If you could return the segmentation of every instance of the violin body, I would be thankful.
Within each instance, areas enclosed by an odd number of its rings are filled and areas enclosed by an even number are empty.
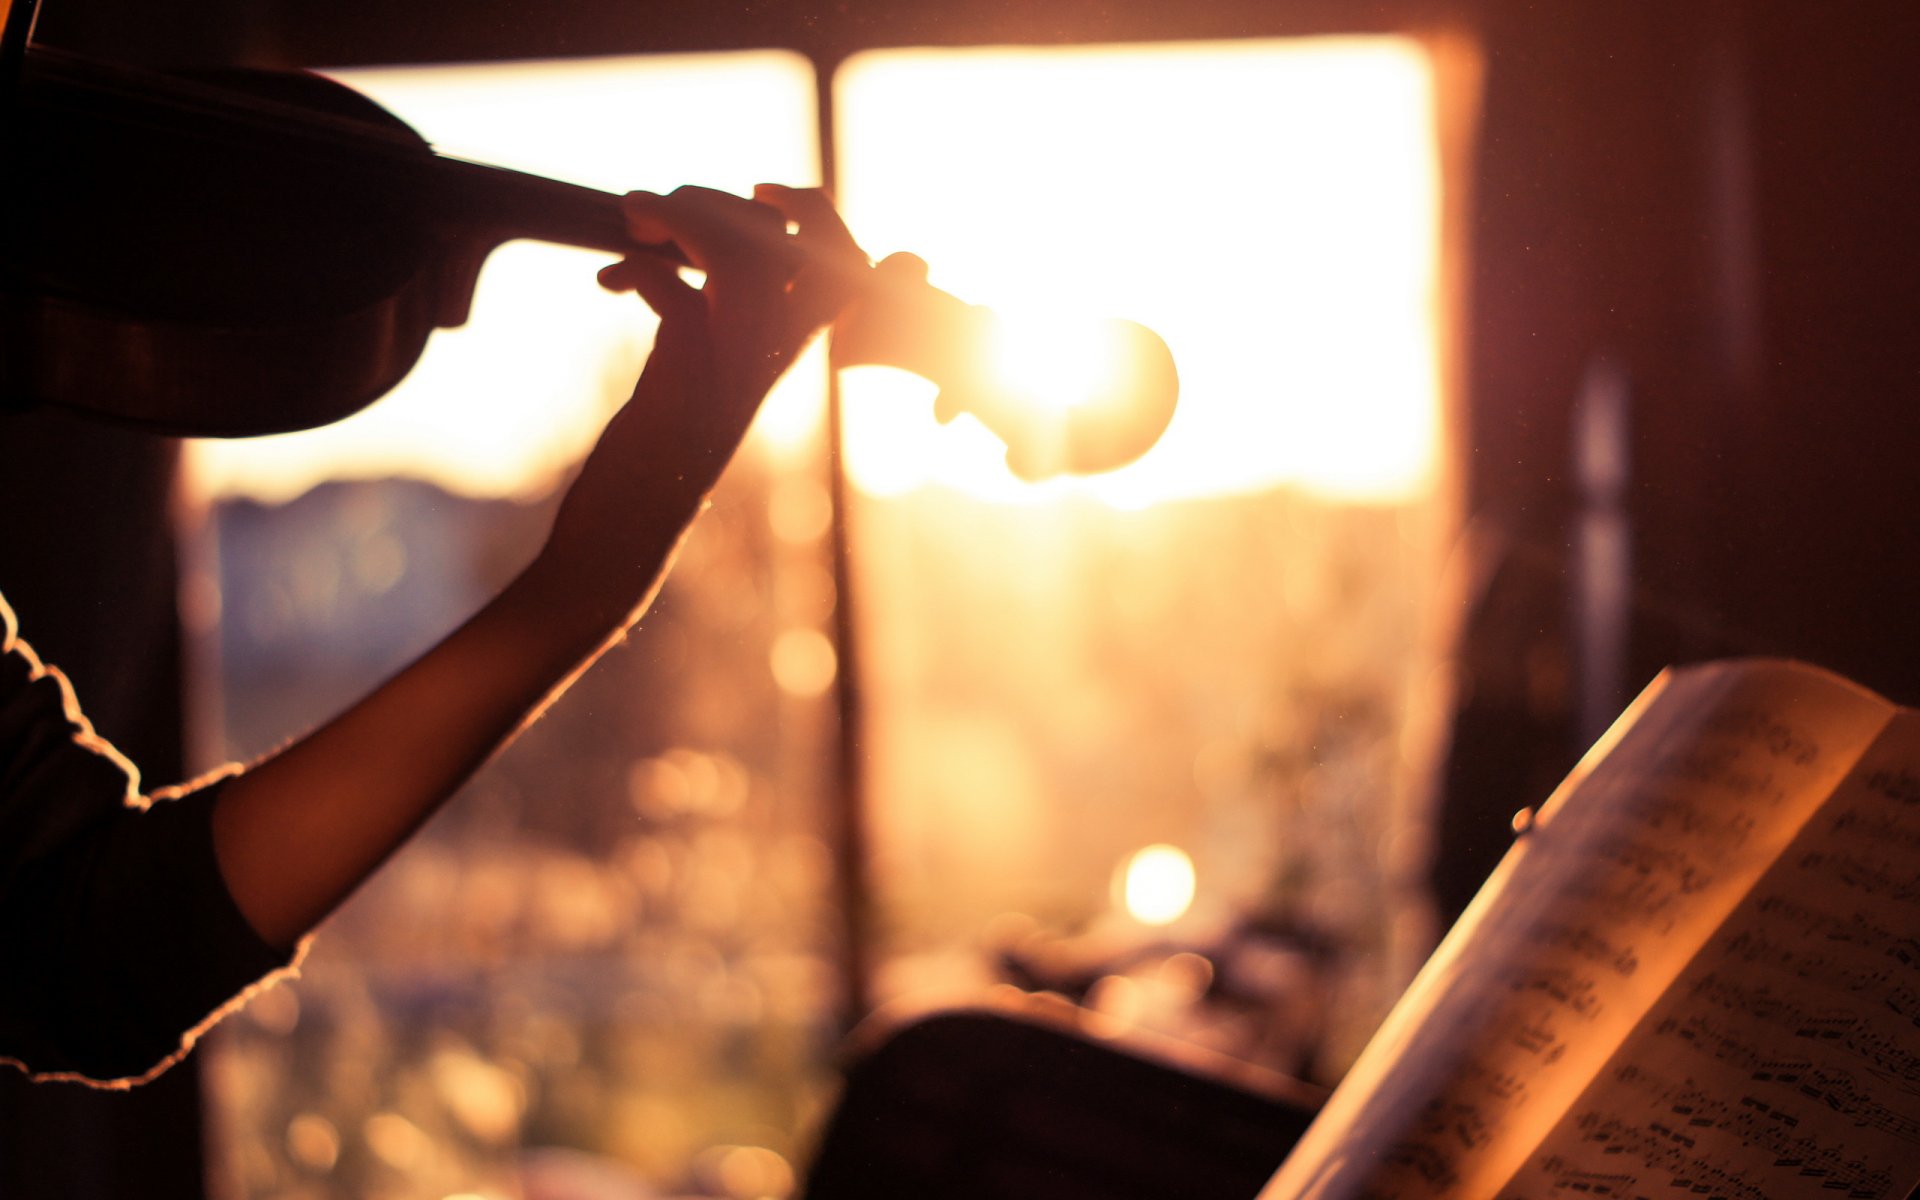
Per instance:
[[[479,266],[493,246],[523,234],[617,250],[627,248],[614,196],[439,156],[407,126],[355,91],[310,73],[232,72],[205,78],[156,77],[37,49],[27,59],[14,108],[0,316],[7,345],[0,361],[0,395],[75,408],[166,432],[245,436],[313,427],[352,414],[392,388],[412,368],[433,329],[464,323]]]

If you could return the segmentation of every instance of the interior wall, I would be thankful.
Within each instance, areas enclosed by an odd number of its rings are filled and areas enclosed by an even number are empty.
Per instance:
[[[1920,703],[1920,545],[1920,382],[1910,333],[1920,313],[1920,227],[1912,216],[1920,165],[1911,148],[1920,136],[1920,90],[1913,86],[1914,51],[1920,44],[1920,9],[1880,2],[1828,7],[1774,1],[1760,5],[1748,32],[1759,331],[1753,407],[1726,425],[1728,449],[1742,470],[1731,503],[1726,504],[1718,602],[1739,616],[1755,651],[1803,656],[1847,673],[1905,703]]]
[[[1597,502],[1575,469],[1576,404],[1584,392],[1609,375],[1625,387],[1628,484],[1618,506],[1629,529],[1628,629],[1600,706],[1615,712],[1662,662],[1707,653],[1719,620],[1694,612],[1705,586],[1694,557],[1668,552],[1708,535],[1701,500],[1723,493],[1728,462],[1713,450],[1713,413],[1727,402],[1728,381],[1716,332],[1714,157],[1707,154],[1714,65],[1725,52],[1725,9],[1712,6],[1536,6],[1514,2],[1492,6],[1483,36],[1484,98],[1473,177],[1465,398],[1460,435],[1474,581],[1460,654],[1460,690],[1433,871],[1442,913],[1457,914],[1510,843],[1513,814],[1544,799],[1582,750],[1581,689],[1603,685],[1580,645],[1578,539],[1580,517]]]
[[[1615,709],[1668,664],[1729,655],[1785,655],[1821,663],[1907,702],[1920,701],[1920,646],[1912,624],[1920,582],[1912,535],[1920,487],[1920,388],[1903,333],[1920,307],[1920,234],[1910,217],[1920,99],[1906,79],[1920,19],[1909,6],[1762,0],[1683,6],[1538,6],[1513,0],[1489,7],[1484,43],[1488,68],[1475,191],[1465,462],[1469,514],[1488,549],[1463,651],[1463,681],[1434,876],[1444,910],[1458,912],[1507,844],[1512,813],[1541,801],[1592,736],[1578,717],[1583,688],[1615,687]],[[1575,469],[1575,404],[1599,362],[1615,372],[1626,392],[1628,473],[1619,508],[1628,536],[1624,645],[1606,680],[1584,658],[1576,613],[1595,597],[1576,560],[1583,514],[1592,514]]]

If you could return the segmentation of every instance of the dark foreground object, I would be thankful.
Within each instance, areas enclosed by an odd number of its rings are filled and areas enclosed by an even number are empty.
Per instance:
[[[849,1071],[844,1095],[829,1124],[804,1191],[805,1200],[859,1200],[910,1196],[920,1200],[1025,1200],[1251,1200],[1273,1173],[1313,1116],[1311,1102],[1279,1100],[1145,1058],[1070,1030],[988,1011],[953,1011],[903,1027]]]

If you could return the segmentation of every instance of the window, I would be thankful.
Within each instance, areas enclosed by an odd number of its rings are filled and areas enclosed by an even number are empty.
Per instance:
[[[844,380],[854,615],[882,997],[910,997],[1012,977],[1075,985],[1089,1006],[1296,1070],[1337,1071],[1402,982],[1414,821],[1416,699],[1426,682],[1425,603],[1439,536],[1437,182],[1429,69],[1417,47],[1379,39],[1095,49],[891,52],[852,59],[832,85],[842,204],[870,251],[916,250],[948,291],[1005,309],[1115,313],[1159,328],[1182,364],[1183,408],[1161,447],[1105,479],[1020,485],[978,428],[935,426],[925,385],[873,369]],[[830,1088],[835,940],[827,847],[834,605],[817,368],[801,371],[761,423],[641,631],[462,796],[333,923],[301,981],[258,999],[219,1039],[210,1076],[236,1195],[509,1196],[516,1172],[632,1175],[666,1190],[783,1195]],[[255,754],[335,708],[458,620],[538,544],[552,488],[645,356],[647,322],[585,282],[592,256],[514,244],[488,266],[470,330],[444,336],[398,393],[338,428],[199,454],[216,552],[227,754]],[[776,54],[348,74],[451,151],[612,189],[815,177],[815,82],[804,62]],[[1249,1003],[1237,1010],[1197,996],[1209,977]]]
[[[1439,539],[1439,185],[1431,66],[1417,44],[1380,38],[1094,48],[883,52],[851,59],[835,86],[843,201],[873,253],[910,247],[935,265],[934,283],[1003,310],[1127,315],[1162,332],[1181,366],[1181,404],[1164,439],[1139,462],[1112,475],[1033,486],[1012,479],[983,430],[932,423],[924,384],[883,373],[848,380],[847,465],[858,492],[852,522],[877,885],[884,929],[882,996],[979,985],[1006,955],[1039,982],[1094,990],[1077,998],[1296,1073],[1336,1074],[1401,984],[1417,852],[1417,707],[1431,673],[1427,599]],[[1252,1009],[1231,1015],[1158,985],[1169,954],[1187,952],[1248,978],[1218,979],[1222,992],[1252,992]],[[1177,862],[1194,874],[1191,908],[1174,921],[1140,888]]]

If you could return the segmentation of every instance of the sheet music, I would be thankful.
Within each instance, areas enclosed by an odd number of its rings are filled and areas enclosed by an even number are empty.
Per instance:
[[[1856,1200],[1902,1200],[1920,1180],[1920,847],[1920,716],[1902,714],[1654,1009],[1648,1014],[1502,1196],[1522,1200],[1569,1195],[1631,1198],[1707,1194],[1737,1200],[1783,1200],[1796,1196],[1836,1196]]]
[[[1888,718],[1891,706],[1833,676],[1789,663],[1714,666],[1670,674],[1635,705],[1553,798],[1440,949],[1260,1200],[1344,1200],[1381,1198],[1484,1200],[1511,1179],[1620,1043],[1793,837]]]

